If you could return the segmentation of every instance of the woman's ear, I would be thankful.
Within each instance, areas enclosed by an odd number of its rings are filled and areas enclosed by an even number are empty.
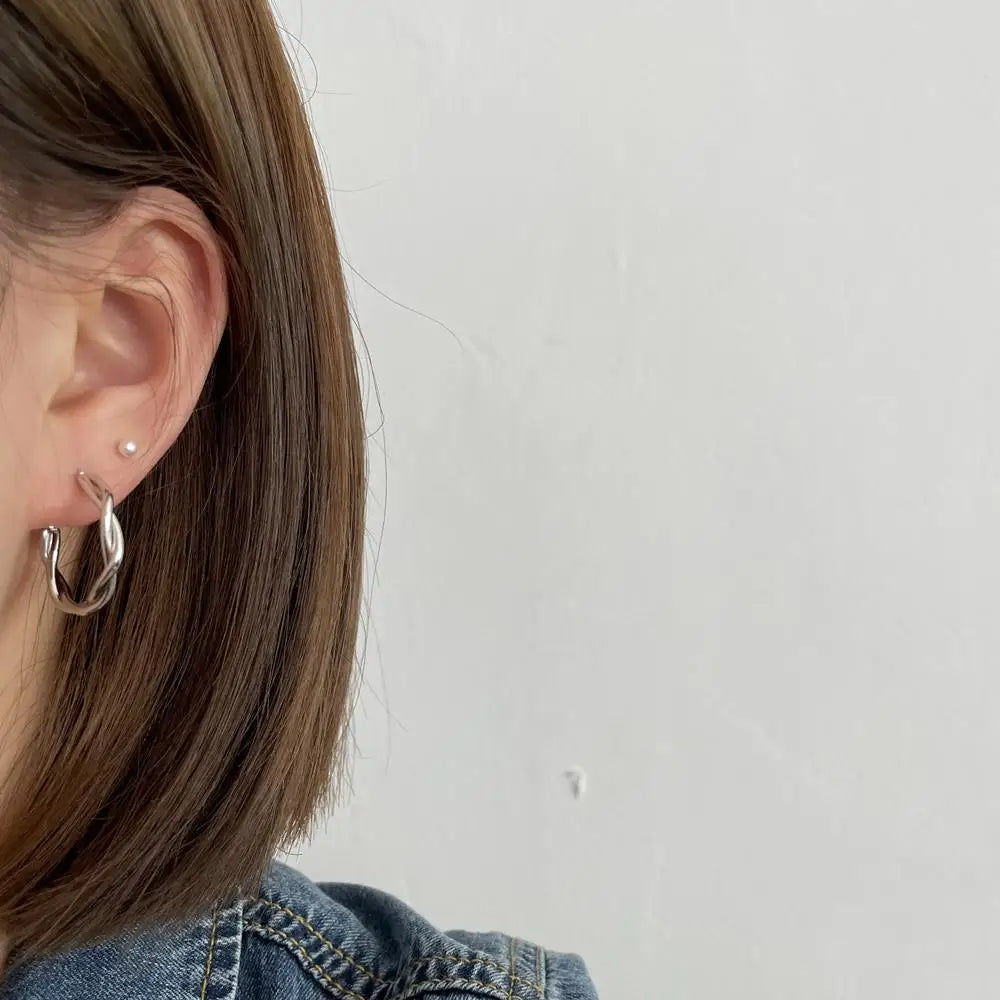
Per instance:
[[[117,502],[131,491],[170,447],[193,412],[215,356],[228,317],[224,257],[218,237],[203,212],[187,198],[171,190],[157,187],[139,189],[109,225],[92,235],[60,249],[60,278],[50,314],[62,328],[48,337],[54,353],[45,364],[46,381],[40,427],[42,441],[33,458],[30,527],[89,524],[97,519],[97,510],[78,488],[75,475],[78,468],[105,481]]]

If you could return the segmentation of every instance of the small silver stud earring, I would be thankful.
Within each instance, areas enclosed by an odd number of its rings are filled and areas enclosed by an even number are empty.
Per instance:
[[[119,443],[118,450],[123,456],[128,458],[133,457],[137,454],[138,446],[134,440],[129,439]]]

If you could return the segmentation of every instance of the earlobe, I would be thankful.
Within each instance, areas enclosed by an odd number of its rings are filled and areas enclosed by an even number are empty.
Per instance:
[[[75,475],[79,468],[104,480],[118,502],[136,486],[176,439],[193,411],[213,361],[226,320],[225,270],[218,239],[204,215],[185,197],[165,189],[142,189],[86,250],[89,259],[100,258],[103,266],[76,289],[76,326],[69,375],[52,391],[45,418],[51,458],[39,474],[39,503],[33,513],[34,526],[88,524],[95,519],[94,510],[76,486]]]

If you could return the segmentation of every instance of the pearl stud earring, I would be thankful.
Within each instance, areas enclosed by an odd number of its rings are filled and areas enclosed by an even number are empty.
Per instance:
[[[129,458],[136,456],[138,449],[138,444],[133,440],[129,439],[121,442],[118,447],[119,452],[125,457]]]

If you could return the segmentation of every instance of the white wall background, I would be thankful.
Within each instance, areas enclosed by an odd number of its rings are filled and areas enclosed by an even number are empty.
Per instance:
[[[297,861],[314,878],[369,882],[400,894],[440,925],[503,930],[585,955],[604,1000],[656,997],[716,1000],[995,997],[1000,911],[1000,667],[1000,398],[1000,84],[996,51],[1000,12],[987,2],[657,0],[614,4],[582,0],[285,1],[278,5],[286,28],[306,44],[298,62],[328,166],[361,329],[369,348],[385,421],[372,443],[372,543],[381,542],[361,706],[354,796]],[[587,770],[587,794],[575,800],[562,773],[574,765]],[[371,382],[369,428],[380,426]]]

